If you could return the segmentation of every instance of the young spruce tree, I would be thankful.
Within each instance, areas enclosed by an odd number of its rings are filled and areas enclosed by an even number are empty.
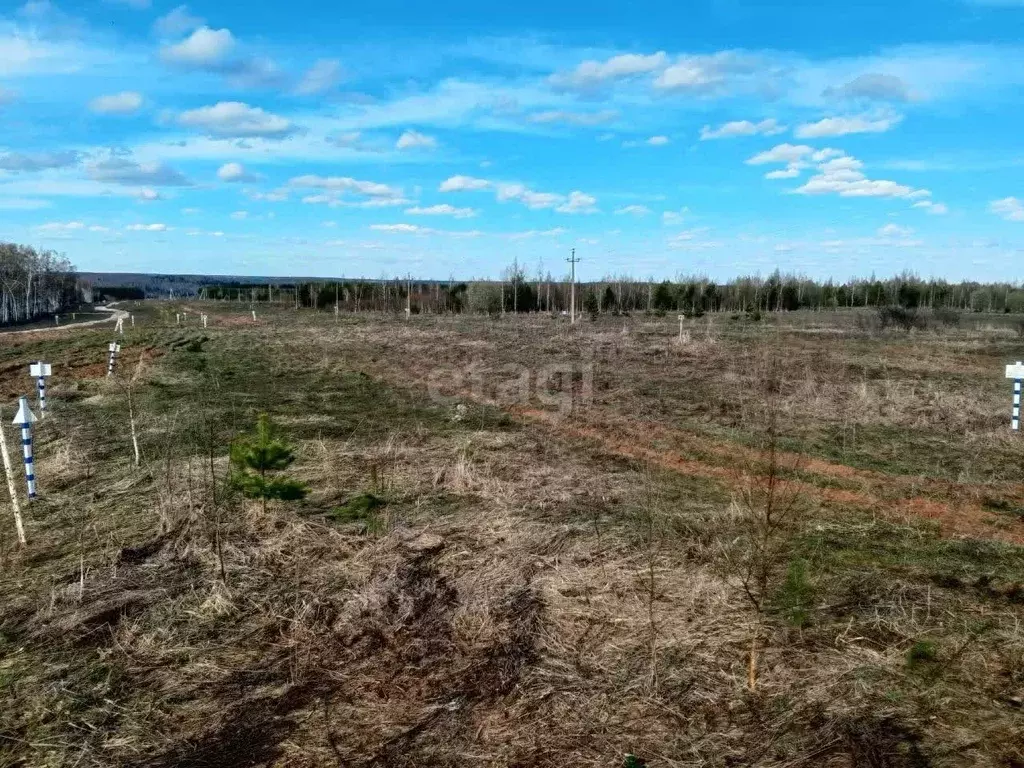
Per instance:
[[[309,488],[300,481],[281,475],[272,475],[268,477],[268,473],[280,473],[295,461],[294,451],[282,440],[277,437],[276,427],[266,413],[260,413],[254,433],[238,439],[230,446],[231,484],[246,497],[262,499],[264,512],[267,499],[294,500],[305,498]]]

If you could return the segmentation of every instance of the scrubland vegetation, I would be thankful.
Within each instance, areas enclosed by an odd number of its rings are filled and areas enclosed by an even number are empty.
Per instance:
[[[600,311],[573,326],[559,316],[415,314],[297,310],[288,302],[258,304],[199,301],[133,305],[116,377],[105,377],[109,329],[82,328],[0,339],[1,417],[9,423],[13,398],[30,390],[29,361],[51,361],[50,416],[35,426],[40,499],[25,508],[28,546],[18,547],[6,505],[0,532],[0,766],[1018,766],[1024,764],[1024,449],[1009,429],[1010,391],[1002,366],[1023,356],[1017,326],[998,308],[991,314],[915,308],[912,321],[872,309],[782,313],[747,308],[686,319]],[[130,395],[141,459],[137,467],[127,415]]]

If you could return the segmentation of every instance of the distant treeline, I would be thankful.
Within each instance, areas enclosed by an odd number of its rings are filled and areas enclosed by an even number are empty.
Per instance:
[[[146,297],[146,293],[143,288],[132,286],[93,286],[93,292],[94,300],[111,302],[113,301],[142,300]]]
[[[57,313],[78,303],[78,288],[74,268],[68,260],[52,251],[38,251],[31,247],[0,241],[0,325],[5,325],[27,322],[40,317]]]
[[[922,279],[908,273],[887,279],[858,279],[840,283],[831,281],[822,282],[776,272],[767,277],[744,277],[720,283],[700,277],[686,277],[658,282],[611,276],[596,282],[576,283],[576,312],[682,312],[696,314],[707,312],[795,311],[799,309],[832,310],[843,308],[899,306],[906,308],[950,309],[979,312],[1024,313],[1024,286],[1007,283],[953,282]],[[291,303],[295,306],[358,311],[449,313],[558,312],[569,311],[571,298],[569,278],[530,277],[517,265],[511,266],[500,281],[345,280],[273,284],[228,283],[204,286],[199,295],[212,300]]]

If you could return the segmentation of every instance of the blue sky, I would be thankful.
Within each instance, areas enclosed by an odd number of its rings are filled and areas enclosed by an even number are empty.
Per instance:
[[[1024,0],[912,0],[908,2],[624,2],[491,4],[458,0],[341,4],[304,0],[276,3],[200,0],[186,6],[160,0],[29,1],[2,4],[0,31],[0,237],[65,252],[81,270],[340,276],[494,277],[513,260],[561,276],[570,247],[578,249],[582,279],[618,274],[658,278],[699,272],[718,278],[783,269],[816,277],[887,275],[904,270],[950,278],[1024,280],[1024,241]]]

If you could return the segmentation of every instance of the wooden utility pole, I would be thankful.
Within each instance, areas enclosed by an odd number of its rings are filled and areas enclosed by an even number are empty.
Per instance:
[[[579,259],[575,257],[575,251],[574,247],[571,251],[571,257],[565,260],[570,263],[571,267],[570,303],[570,313],[571,323],[574,324],[576,320],[575,309],[575,266]]]

